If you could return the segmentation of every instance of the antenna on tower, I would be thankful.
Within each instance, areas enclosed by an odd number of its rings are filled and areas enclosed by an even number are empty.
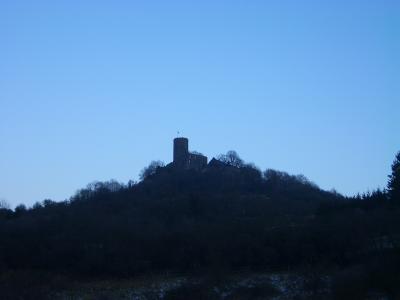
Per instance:
[[[180,131],[177,131],[177,137],[179,137],[180,133]]]

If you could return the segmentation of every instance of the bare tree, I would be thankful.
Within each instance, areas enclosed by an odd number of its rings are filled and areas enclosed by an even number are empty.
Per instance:
[[[143,180],[149,176],[155,174],[158,168],[164,167],[165,165],[165,163],[161,161],[152,161],[149,165],[143,169],[142,170],[139,175],[141,181],[142,180]]]
[[[10,205],[4,198],[0,198],[0,209],[10,209]]]
[[[227,154],[219,155],[217,159],[228,165],[240,168],[244,166],[244,162],[235,151],[231,150],[226,153]]]

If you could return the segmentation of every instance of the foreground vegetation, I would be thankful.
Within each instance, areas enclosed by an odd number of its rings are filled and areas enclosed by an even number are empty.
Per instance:
[[[40,293],[40,299],[53,293],[47,289],[66,290],[72,280],[124,280],[157,274],[184,274],[185,278],[203,278],[196,281],[190,280],[169,295],[164,293],[164,299],[188,299],[203,295],[201,299],[212,299],[202,281],[217,273],[220,280],[234,274],[289,274],[302,277],[308,288],[318,293],[329,290],[323,298],[359,299],[381,295],[394,299],[400,297],[400,173],[400,153],[396,157],[387,189],[349,198],[334,192],[324,191],[303,176],[293,176],[274,170],[262,172],[255,167],[244,163],[232,151],[202,171],[180,170],[154,163],[142,172],[142,182],[121,184],[114,181],[93,183],[81,190],[68,201],[58,202],[46,200],[29,209],[19,205],[14,211],[6,208],[0,209],[0,290],[4,297],[18,298],[22,291],[31,291],[21,299],[35,299],[35,293]],[[267,298],[280,293],[270,282],[264,282],[257,290],[267,294],[259,297]],[[234,299],[254,299],[249,291],[243,286],[243,294]],[[206,286],[215,288],[216,284]]]

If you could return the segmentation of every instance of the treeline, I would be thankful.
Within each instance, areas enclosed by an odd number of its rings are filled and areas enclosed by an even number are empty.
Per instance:
[[[344,268],[355,265],[399,266],[400,232],[400,199],[399,195],[400,163],[400,152],[396,157],[387,189],[349,198],[332,191],[324,191],[303,176],[294,176],[275,170],[261,171],[254,166],[243,162],[236,153],[230,151],[201,171],[175,169],[172,165],[153,163],[142,171],[142,181],[123,184],[114,181],[93,183],[76,193],[69,201],[57,202],[46,200],[29,208],[18,206],[14,211],[6,208],[0,209],[0,271],[11,270],[42,270],[84,276],[128,276],[156,272],[198,272],[214,270],[236,271],[244,270],[263,271],[267,270],[282,271],[313,267],[334,268]],[[395,270],[390,274],[399,277]]]

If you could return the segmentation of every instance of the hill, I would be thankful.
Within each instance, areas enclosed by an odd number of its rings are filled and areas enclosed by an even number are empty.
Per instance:
[[[346,270],[362,265],[362,272],[368,274],[379,274],[385,284],[387,276],[399,276],[399,272],[391,267],[399,265],[400,209],[397,201],[390,201],[386,192],[379,191],[356,198],[347,198],[335,192],[324,191],[303,176],[293,176],[283,172],[272,170],[262,172],[252,165],[241,164],[237,166],[217,161],[202,170],[182,170],[170,166],[152,168],[140,182],[125,185],[114,181],[93,183],[76,193],[69,201],[57,202],[46,200],[30,209],[19,206],[15,211],[0,209],[0,271],[5,272],[12,270],[30,270],[90,278],[107,277],[118,278],[165,272],[188,274],[214,272],[276,272],[322,268]],[[397,281],[384,287],[391,292]]]

